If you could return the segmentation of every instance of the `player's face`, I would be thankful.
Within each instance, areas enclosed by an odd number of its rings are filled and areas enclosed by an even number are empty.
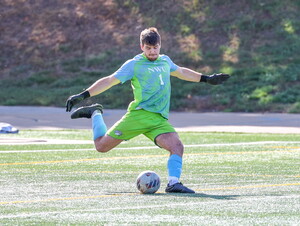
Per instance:
[[[160,48],[161,48],[160,44],[157,44],[153,46],[151,45],[143,44],[145,45],[141,45],[141,48],[145,55],[148,59],[148,60],[153,61],[155,61],[158,57],[160,52]]]

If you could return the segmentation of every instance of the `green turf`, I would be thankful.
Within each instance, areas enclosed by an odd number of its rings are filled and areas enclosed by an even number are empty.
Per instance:
[[[257,134],[235,133],[180,133],[180,137],[186,146],[182,182],[198,193],[190,195],[164,193],[167,178],[166,167],[168,153],[154,146],[151,142],[142,136],[122,144],[116,149],[104,154],[95,152],[92,144],[20,145],[0,145],[0,225],[157,225],[294,225],[300,222],[300,175],[299,171],[300,149],[300,134]],[[0,138],[10,138],[89,140],[92,132],[85,130],[46,131],[26,130],[17,135],[0,135]],[[140,195],[135,186],[135,180],[139,173],[145,170],[155,170],[160,176],[163,182],[157,194],[151,195]]]

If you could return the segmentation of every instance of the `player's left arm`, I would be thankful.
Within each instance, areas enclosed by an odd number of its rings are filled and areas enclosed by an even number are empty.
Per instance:
[[[195,71],[188,68],[182,67],[178,67],[176,71],[171,72],[171,75],[183,80],[194,82],[204,82],[208,83],[212,85],[216,85],[221,84],[227,80],[230,76],[227,74],[219,73],[221,74],[205,75],[203,74]]]
[[[182,67],[178,67],[176,71],[171,72],[171,75],[180,79],[193,82],[199,82],[201,78],[202,74],[192,70],[188,68]]]

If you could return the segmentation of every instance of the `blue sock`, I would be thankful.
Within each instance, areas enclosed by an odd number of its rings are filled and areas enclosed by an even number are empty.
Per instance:
[[[94,112],[92,116],[92,122],[93,132],[93,136],[94,140],[95,140],[100,137],[104,136],[107,130],[107,127],[103,119],[101,112],[100,111],[98,112]]]
[[[179,179],[181,175],[182,169],[182,157],[181,157],[178,155],[174,154],[169,157],[169,158],[167,166],[168,168],[169,178],[172,177],[174,178],[175,177]]]

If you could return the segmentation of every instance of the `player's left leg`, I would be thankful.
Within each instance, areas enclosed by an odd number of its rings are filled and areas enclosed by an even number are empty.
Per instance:
[[[195,193],[194,191],[182,185],[179,181],[181,175],[182,169],[182,158],[184,150],[184,147],[182,143],[179,138],[178,134],[176,132],[172,132],[170,133],[164,133],[157,136],[155,140],[156,144],[162,148],[167,149],[170,153],[170,155],[167,166],[168,166],[169,181],[168,185],[165,192],[193,193]]]
[[[122,142],[123,142],[123,140],[114,138],[106,134],[103,136],[99,137],[94,140],[95,147],[98,152],[102,152],[102,153],[110,151],[112,149],[118,145]]]
[[[93,104],[93,105],[81,107],[77,109],[71,114],[71,118],[73,119],[82,118],[92,118],[93,135],[95,147],[98,152],[107,152],[115,147],[123,141],[122,139],[117,139],[107,135],[106,136],[107,128],[102,115],[103,113],[103,109],[102,105],[98,104]]]

